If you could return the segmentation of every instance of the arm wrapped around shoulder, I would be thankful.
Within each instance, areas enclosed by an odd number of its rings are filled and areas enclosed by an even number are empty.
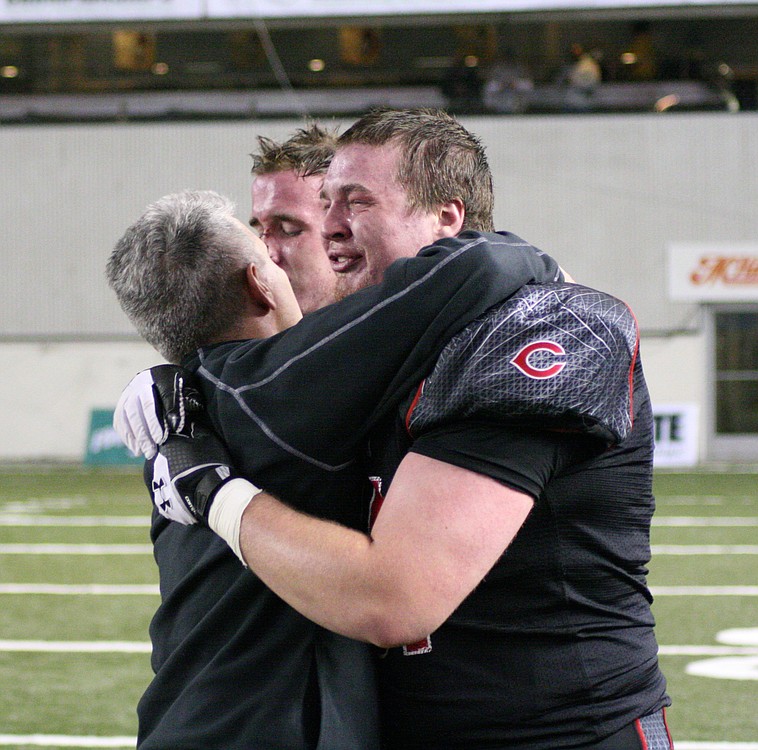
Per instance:
[[[638,350],[639,334],[635,316],[624,302],[597,290],[575,284],[555,283],[525,286],[505,303],[495,306],[452,339],[441,354],[431,374],[424,381],[405,420],[409,431],[414,436],[450,421],[475,416],[512,425],[520,424],[592,434],[610,445],[621,442],[632,427],[632,375]]]

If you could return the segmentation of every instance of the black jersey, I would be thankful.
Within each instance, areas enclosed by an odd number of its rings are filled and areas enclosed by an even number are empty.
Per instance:
[[[455,336],[422,386],[374,432],[369,443],[368,468],[377,493],[387,490],[400,460],[409,450],[487,475],[533,497],[535,504],[523,527],[493,569],[445,623],[425,641],[382,652],[378,662],[383,731],[387,750],[456,749],[558,750],[591,744],[670,702],[659,666],[645,569],[650,558],[649,531],[654,505],[652,490],[653,426],[650,403],[638,354],[636,324],[627,306],[607,295],[572,284],[526,289]],[[607,448],[615,428],[620,441]],[[598,431],[591,423],[595,418],[605,426]]]
[[[229,447],[239,471],[299,509],[356,528],[365,528],[370,488],[356,456],[366,434],[430,368],[443,345],[468,322],[527,283],[552,281],[561,276],[556,262],[513,235],[462,234],[391,265],[383,283],[307,316],[296,326],[269,340],[227,343],[205,349],[185,364],[200,375],[212,420]],[[162,603],[151,625],[155,677],[139,704],[139,750],[304,750],[369,750],[379,742],[373,663],[369,647],[325,631],[299,615],[263,585],[208,528],[170,523],[155,513],[151,532],[159,568]]]

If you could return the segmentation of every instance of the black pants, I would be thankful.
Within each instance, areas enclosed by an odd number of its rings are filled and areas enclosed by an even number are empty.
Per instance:
[[[637,720],[610,736],[598,742],[583,746],[581,750],[674,750],[665,720],[665,708]]]

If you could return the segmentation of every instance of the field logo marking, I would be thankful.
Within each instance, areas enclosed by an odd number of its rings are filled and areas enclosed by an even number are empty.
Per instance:
[[[692,662],[686,665],[685,672],[690,675],[707,677],[719,679],[746,680],[758,680],[758,655],[743,655],[741,656],[725,656]],[[758,628],[737,628],[718,632],[715,639],[721,643],[751,647],[758,646]]]

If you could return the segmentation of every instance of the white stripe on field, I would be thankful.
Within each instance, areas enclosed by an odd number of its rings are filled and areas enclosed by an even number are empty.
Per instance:
[[[652,554],[657,555],[736,555],[740,554],[749,555],[754,555],[758,554],[758,545],[653,545],[651,548]]]
[[[700,495],[696,496],[692,495],[659,495],[657,498],[658,503],[662,505],[670,504],[675,505],[707,505],[711,506],[724,504],[726,500],[726,496],[714,495]],[[743,498],[738,497],[735,499],[739,500]]]
[[[0,652],[69,653],[151,653],[151,644],[147,642],[113,641],[46,641],[0,640]]]
[[[42,584],[0,583],[0,594],[80,595],[160,595],[159,586],[155,584]],[[758,596],[758,586],[654,586],[650,589],[653,596]]]
[[[151,646],[150,642],[118,641],[88,641],[0,640],[0,652],[69,653],[151,653]],[[735,646],[661,645],[658,654],[666,656],[752,656],[758,655],[758,647],[752,646]]]
[[[42,583],[36,584],[0,583],[0,594],[61,595],[160,595],[158,584],[56,584]],[[758,596],[758,586],[653,586],[650,592],[655,596]]]
[[[696,645],[666,646],[659,646],[659,654],[663,655],[680,656],[753,656],[758,655],[758,647],[750,646],[694,646]]]
[[[758,586],[654,586],[650,589],[653,596],[758,596]]]
[[[29,514],[0,514],[0,526],[63,526],[86,527],[146,527],[150,525],[150,516],[40,516]],[[746,527],[758,526],[758,517],[730,517],[654,516],[652,520],[652,526],[665,527]]]
[[[109,737],[95,736],[51,735],[42,734],[20,735],[0,734],[0,745],[45,747],[98,748],[136,748],[136,737],[116,736]]]
[[[146,527],[150,525],[150,518],[139,516],[39,516],[28,514],[0,514],[0,526],[47,526],[108,527]]]
[[[0,544],[0,554],[41,555],[132,555],[151,554],[153,550],[152,546],[148,544],[43,544]],[[652,555],[758,555],[758,545],[652,545],[651,550]]]
[[[126,544],[5,544],[0,544],[0,554],[49,555],[107,555],[112,554],[127,555],[152,554],[152,545]]]
[[[4,583],[0,585],[0,594],[63,595],[156,595],[160,594],[158,585],[150,584],[49,584],[45,583],[31,584]]]
[[[758,526],[758,517],[694,517],[664,516],[656,517],[654,516],[652,520],[652,526],[671,527],[725,527]]]
[[[18,735],[0,734],[0,746],[7,745],[43,747],[96,748],[134,748],[136,744],[136,737],[109,737],[35,734],[31,735]],[[686,741],[676,740],[675,744],[676,750],[758,750],[758,742],[694,741]]]

